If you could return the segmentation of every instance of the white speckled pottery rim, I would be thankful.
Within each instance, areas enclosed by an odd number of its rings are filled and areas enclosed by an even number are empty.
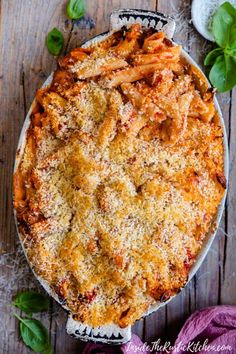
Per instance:
[[[175,23],[173,19],[163,14],[142,10],[126,10],[113,11],[110,17],[110,31],[97,36],[82,44],[85,47],[103,40],[113,32],[119,29],[123,26],[129,26],[134,23],[139,23],[146,27],[152,27],[165,32],[168,38],[172,39],[175,28]],[[114,324],[93,328],[78,321],[73,320],[70,311],[66,327],[67,333],[74,337],[78,338],[84,341],[89,341],[100,342],[110,344],[120,344],[125,343],[131,339],[131,325],[125,328],[121,328]],[[24,149],[26,141],[26,134],[30,124],[30,117],[35,102],[33,102],[27,115],[20,135],[14,169],[15,172],[21,159]],[[215,237],[216,231],[212,231],[205,239],[202,249],[195,263],[192,267],[189,274],[189,280],[193,277],[203,261]],[[217,100],[215,97],[215,104],[220,116],[221,123],[224,133],[224,153],[225,175],[228,181],[228,169],[229,165],[228,158],[228,147],[226,131],[224,122],[220,108]],[[32,270],[35,276],[44,288],[54,299],[60,303],[59,299],[56,293],[52,290],[47,282],[35,274],[34,270]],[[226,191],[224,197],[219,207],[215,222],[215,230],[218,228],[225,204]],[[150,307],[145,316],[150,314],[163,306],[174,297],[165,302],[158,302]],[[201,71],[199,67],[191,57],[182,49],[182,54],[189,63],[194,65]],[[52,80],[53,72],[44,83],[42,87],[49,85]],[[21,241],[17,223],[16,214],[14,210],[15,220],[18,234]],[[69,311],[65,304],[61,304],[65,310]],[[25,253],[23,244],[22,247]],[[27,256],[25,252],[26,259]]]
[[[210,28],[212,19],[212,17],[216,11],[219,6],[223,4],[226,0],[194,0],[192,1],[191,12],[192,20],[195,27],[200,34],[205,38],[210,41],[215,42],[214,36]],[[229,0],[230,3],[234,6],[236,6],[236,0]]]

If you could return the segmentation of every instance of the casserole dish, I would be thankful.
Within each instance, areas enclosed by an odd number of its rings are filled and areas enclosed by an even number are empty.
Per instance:
[[[131,335],[130,326],[122,325],[122,328],[116,324],[112,324],[93,327],[89,326],[85,323],[74,320],[71,314],[67,324],[67,332],[72,335],[84,340],[91,340],[109,343],[114,343],[118,344],[123,343],[129,340]],[[111,14],[111,31],[116,31],[123,26],[129,27],[129,25],[138,23],[147,28],[154,28],[165,33],[167,38],[172,38],[173,32],[175,26],[173,20],[166,16],[161,14],[138,10],[121,10]],[[22,158],[26,142],[26,138],[29,133],[30,121],[30,117],[34,107],[32,107],[27,117],[22,130],[16,160],[15,171],[17,171],[20,162]],[[201,248],[198,258],[192,267],[189,273],[189,279],[193,276],[200,265],[209,248],[215,234],[212,230],[208,236],[204,238],[204,243]],[[224,174],[227,180],[228,174],[228,169],[227,146],[225,130],[223,120],[216,98],[214,104],[220,118],[220,122],[224,136]],[[61,292],[52,288],[42,277],[36,276],[40,281],[49,294],[50,294],[68,310],[68,307],[61,300],[60,296]],[[102,42],[112,33],[108,32],[94,38],[83,45],[84,49]],[[146,315],[154,311],[172,298],[171,294],[170,296],[162,298],[161,302],[157,302],[151,305],[146,313]],[[214,225],[214,231],[216,225],[218,225],[222,212],[225,195],[225,191],[221,202]],[[189,56],[183,50],[181,55],[188,64],[198,67]],[[44,85],[48,85],[53,80],[51,75]],[[166,40],[167,45],[172,46],[170,41]],[[82,181],[80,179],[78,183],[80,189]],[[89,298],[94,297],[94,294],[89,294]],[[48,108],[52,109],[51,102]],[[198,174],[194,177],[198,180]],[[201,76],[200,81],[205,79]],[[83,167],[80,160],[79,165]],[[62,285],[62,289],[64,286],[64,279]],[[86,49],[83,50],[86,56]],[[198,70],[199,75],[203,75]],[[121,262],[120,257],[117,262]],[[172,48],[178,49],[177,46]],[[99,68],[95,67],[96,71]],[[224,184],[221,179],[222,185]],[[185,95],[184,99],[187,99]],[[25,251],[25,245],[23,247]],[[85,300],[89,301],[90,299]]]

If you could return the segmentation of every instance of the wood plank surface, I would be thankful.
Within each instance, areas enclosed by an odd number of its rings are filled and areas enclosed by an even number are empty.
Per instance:
[[[85,19],[73,24],[65,16],[66,0],[0,0],[0,41],[1,49],[0,72],[0,98],[1,102],[0,119],[0,306],[0,353],[9,354],[23,354],[31,352],[22,344],[18,334],[17,322],[10,314],[13,310],[10,306],[11,298],[21,289],[40,288],[33,276],[25,260],[17,240],[12,211],[12,174],[15,152],[20,131],[26,114],[37,90],[56,66],[55,60],[48,52],[44,44],[46,33],[55,26],[62,31],[65,38],[64,53],[89,38],[108,29],[110,12],[115,9],[124,8],[140,8],[160,11],[173,16],[178,21],[174,39],[181,44],[200,65],[206,52],[211,45],[196,33],[191,22],[191,0],[86,0],[87,11]],[[230,180],[227,204],[219,230],[210,251],[197,274],[184,290],[169,304],[150,316],[135,323],[132,330],[145,341],[150,342],[159,338],[173,340],[188,316],[197,309],[217,304],[236,304],[236,265],[235,258],[236,238],[236,145],[236,91],[218,96],[226,124],[230,147]],[[39,317],[49,329],[54,353],[59,354],[81,353],[85,344],[70,337],[65,333],[66,313],[52,299],[50,312]]]

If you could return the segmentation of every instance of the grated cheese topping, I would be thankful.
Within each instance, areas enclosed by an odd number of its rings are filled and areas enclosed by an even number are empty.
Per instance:
[[[114,33],[111,48],[94,47],[86,52],[79,48],[73,51],[60,63],[61,67],[55,74],[52,84],[45,89],[39,90],[36,96],[38,106],[33,113],[26,144],[20,165],[14,176],[15,206],[25,249],[35,272],[46,280],[78,320],[93,326],[115,323],[124,328],[142,316],[149,306],[157,300],[164,301],[176,293],[186,283],[189,270],[201,248],[204,237],[212,229],[218,206],[223,196],[226,183],[223,172],[223,134],[219,119],[213,103],[213,94],[202,77],[180,57],[174,59],[171,67],[167,70],[164,56],[152,74],[149,65],[147,77],[144,64],[141,71],[133,62],[136,51],[142,54],[142,44],[148,37],[150,53],[144,53],[152,60],[169,51],[168,60],[171,60],[173,45],[159,34],[146,32],[138,26],[126,32],[124,39]],[[102,84],[109,73],[109,77],[123,75],[125,84],[107,88]],[[125,61],[125,70],[119,67]],[[202,82],[198,86],[196,78]],[[131,74],[127,75],[128,67]]]

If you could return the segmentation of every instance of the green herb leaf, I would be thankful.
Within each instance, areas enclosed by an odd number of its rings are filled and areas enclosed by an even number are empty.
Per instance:
[[[34,319],[22,318],[17,315],[18,314],[14,314],[16,318],[20,321],[20,333],[23,340],[25,344],[29,347],[35,352],[47,353],[48,354],[50,353],[51,347],[49,342],[49,338],[47,330],[40,321]]]
[[[78,19],[84,16],[85,14],[85,4],[84,0],[69,0],[66,11],[67,11],[67,16],[71,19]]]
[[[28,314],[30,314],[44,311],[48,310],[49,306],[49,299],[43,295],[36,292],[31,291],[28,291],[18,294],[13,302],[14,305],[20,309]]]
[[[228,48],[232,50],[233,48],[235,51],[236,47],[236,19],[235,17],[235,21],[232,27],[231,28],[229,38]]]
[[[52,354],[52,348],[50,343],[49,343],[47,348],[41,352],[43,353],[41,354]]]
[[[57,28],[53,28],[48,34],[46,38],[46,44],[49,51],[52,55],[57,56],[60,54],[63,47],[64,42],[64,38],[62,34]]]
[[[218,9],[213,17],[213,23],[212,30],[216,41],[219,47],[211,51],[206,57],[204,63],[206,65],[211,65],[212,67],[209,76],[211,83],[221,92],[225,92],[233,88],[236,84],[236,74],[235,76],[236,68],[236,9],[228,2],[224,2]]]
[[[204,64],[205,66],[212,65],[214,64],[216,59],[218,56],[223,54],[223,52],[222,48],[217,48],[213,50],[208,53],[204,61]]]
[[[215,87],[220,91],[218,92],[225,92],[233,88],[236,84],[236,74],[235,76],[236,68],[236,61],[233,57],[226,54],[217,57],[216,61],[213,66],[210,72],[209,77],[212,84]]]
[[[216,42],[220,47],[225,48],[229,45],[231,45],[235,42],[235,38],[236,37],[232,38],[231,32],[232,28],[235,28],[236,14],[236,10],[229,2],[225,2],[220,6],[216,12],[213,17],[212,31],[215,38]]]

